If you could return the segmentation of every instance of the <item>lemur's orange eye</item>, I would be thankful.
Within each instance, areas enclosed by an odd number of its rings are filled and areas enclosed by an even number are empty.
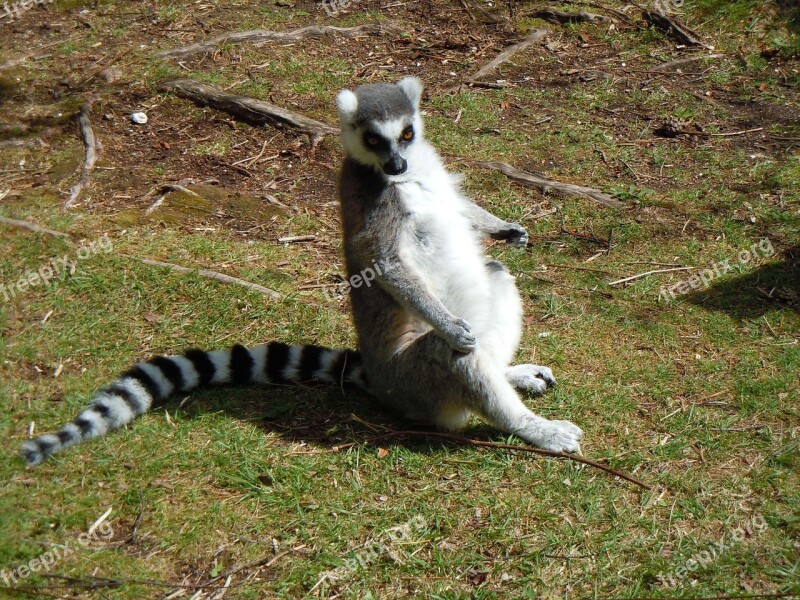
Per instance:
[[[367,144],[374,147],[379,145],[380,141],[379,137],[373,136],[367,136],[366,139]]]
[[[414,132],[412,128],[410,128],[404,131],[402,136],[403,140],[408,141],[412,140],[414,137]]]

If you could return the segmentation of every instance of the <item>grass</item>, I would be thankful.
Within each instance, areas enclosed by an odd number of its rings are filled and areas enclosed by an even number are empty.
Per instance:
[[[0,214],[69,232],[83,242],[109,234],[114,250],[77,259],[78,244],[2,226],[0,282],[8,286],[58,256],[74,261],[74,271],[0,301],[0,427],[6,459],[0,467],[0,567],[6,574],[62,544],[74,549],[49,568],[52,575],[120,579],[125,585],[92,590],[36,573],[17,582],[33,595],[130,598],[169,596],[179,585],[222,585],[232,570],[227,597],[472,598],[679,598],[766,593],[800,596],[799,538],[800,318],[790,292],[799,290],[797,258],[800,165],[797,149],[796,33],[787,19],[757,2],[686,1],[681,16],[729,56],[691,64],[691,75],[646,81],[651,66],[681,56],[659,32],[578,25],[558,30],[559,49],[534,48],[503,67],[502,78],[521,83],[506,89],[446,93],[454,73],[470,73],[510,40],[495,28],[475,24],[451,2],[388,7],[364,0],[334,20],[313,3],[249,4],[194,14],[178,3],[158,2],[152,7],[105,2],[100,10],[71,1],[25,13],[43,39],[2,41],[2,60],[56,40],[51,54],[15,70],[7,122],[72,113],[90,91],[99,97],[92,119],[105,148],[87,198],[75,211],[58,210],[81,165],[82,149],[69,126],[38,132],[47,148],[5,148],[0,161]],[[527,315],[519,359],[553,367],[560,384],[551,394],[525,400],[545,417],[573,420],[586,431],[585,453],[652,484],[645,491],[574,463],[423,439],[378,446],[334,447],[370,436],[375,427],[403,427],[358,393],[289,387],[203,390],[170,402],[124,430],[70,450],[32,471],[15,457],[32,421],[37,432],[54,428],[77,413],[93,391],[132,363],[150,354],[269,341],[355,347],[346,301],[329,300],[317,285],[335,283],[343,268],[335,194],[338,143],[326,139],[312,160],[302,138],[236,123],[229,117],[152,91],[162,78],[190,76],[334,122],[332,98],[339,88],[420,71],[426,78],[427,135],[465,178],[465,190],[495,214],[523,223],[535,244],[526,253],[496,245],[489,250],[516,274]],[[396,39],[322,40],[282,47],[228,46],[216,55],[168,65],[144,50],[121,59],[122,82],[113,87],[97,79],[81,94],[62,90],[67,60],[79,82],[126,47],[166,48],[231,29],[296,27],[317,21],[343,26],[379,20],[400,22],[407,34]],[[461,158],[511,161],[515,166],[614,193],[630,207],[616,212],[582,200],[541,196],[491,172],[469,168]],[[728,132],[762,126],[771,137],[651,140],[654,124],[670,114],[692,119],[707,131]],[[278,303],[246,289],[144,265],[131,257],[145,257],[225,272],[280,291]],[[174,196],[171,211],[142,216],[159,185],[186,177],[204,194],[208,205],[189,211]],[[725,260],[733,267],[703,287],[665,302],[659,291]],[[480,31],[479,58],[447,46],[460,40],[453,24]],[[608,282],[665,264],[696,268],[639,278],[626,287]],[[78,538],[109,508],[110,537],[95,535],[84,548]],[[476,421],[467,433],[479,439],[519,443]],[[775,251],[742,262],[738,254],[767,238]],[[241,174],[230,165],[257,155],[266,140],[265,159]],[[592,67],[612,77],[584,82],[567,73]],[[86,6],[93,33],[66,26]],[[314,244],[278,244],[279,236],[317,234]],[[133,109],[150,115],[148,128],[134,128],[126,119]],[[519,5],[518,30],[542,26]],[[262,201],[267,193],[291,208],[282,212]],[[220,589],[185,590],[211,598]],[[24,591],[0,588],[10,598]]]

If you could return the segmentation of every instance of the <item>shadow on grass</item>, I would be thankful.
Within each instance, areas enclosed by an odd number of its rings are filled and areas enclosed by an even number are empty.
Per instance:
[[[727,279],[711,285],[705,289],[688,294],[682,299],[709,310],[725,312],[739,319],[755,319],[776,308],[787,307],[800,313],[800,245],[786,250],[783,254],[783,261],[764,265],[755,270],[735,278]]]
[[[326,450],[338,445],[364,442],[375,436],[401,430],[436,431],[432,426],[406,420],[382,408],[374,398],[355,388],[338,388],[321,385],[264,385],[252,386],[207,388],[193,396],[197,400],[184,409],[185,416],[191,419],[211,412],[220,411],[233,418],[255,424],[266,432],[278,434],[284,441],[309,444],[313,449]],[[425,452],[445,446],[458,446],[458,442],[422,436],[392,438],[381,442],[383,446],[403,446],[411,450]],[[463,432],[465,436],[480,440],[505,442],[504,433],[481,422],[474,422]],[[174,398],[166,401],[166,408],[176,402]]]

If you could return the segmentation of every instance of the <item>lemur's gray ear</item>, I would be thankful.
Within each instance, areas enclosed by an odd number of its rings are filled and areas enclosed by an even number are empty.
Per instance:
[[[420,102],[422,90],[422,82],[418,77],[410,76],[402,79],[397,84],[403,91],[415,107],[418,107]]]
[[[349,90],[345,89],[340,91],[336,98],[336,102],[342,122],[351,122],[355,114],[358,107],[358,102],[356,94]]]

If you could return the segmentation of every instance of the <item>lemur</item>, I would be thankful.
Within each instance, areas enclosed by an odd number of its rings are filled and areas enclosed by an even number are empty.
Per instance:
[[[264,384],[312,382],[356,385],[387,409],[413,422],[449,431],[463,430],[474,413],[502,430],[545,449],[579,453],[582,430],[570,422],[539,417],[524,405],[517,391],[543,393],[556,382],[549,368],[530,364],[511,365],[522,335],[522,303],[513,278],[501,263],[486,256],[481,239],[487,237],[525,248],[529,236],[520,225],[499,219],[472,202],[460,189],[460,177],[448,172],[434,147],[425,139],[419,105],[423,88],[419,79],[409,76],[394,84],[368,84],[339,93],[336,100],[341,122],[341,139],[346,153],[339,184],[347,277],[370,272],[372,281],[350,288],[352,313],[359,340],[359,352],[273,342],[248,348],[238,345],[224,351],[187,350],[183,355],[158,356],[136,365],[97,393],[77,418],[56,432],[24,442],[21,452],[27,464],[37,465],[57,451],[126,424],[172,394],[214,384]]]

